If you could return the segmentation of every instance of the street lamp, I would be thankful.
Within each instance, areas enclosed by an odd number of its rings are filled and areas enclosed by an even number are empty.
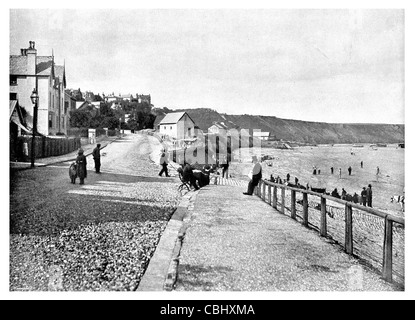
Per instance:
[[[34,105],[33,114],[33,119],[32,138],[31,157],[31,168],[34,168],[35,158],[35,136],[37,132],[37,113],[39,96],[35,88],[33,91],[30,97],[31,100]]]

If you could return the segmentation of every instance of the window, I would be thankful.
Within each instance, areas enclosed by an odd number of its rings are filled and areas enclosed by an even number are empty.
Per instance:
[[[164,126],[164,130],[166,130],[166,126]]]
[[[191,136],[191,128],[188,128],[188,136]]]
[[[170,130],[172,130],[172,126],[170,126]]]
[[[52,128],[53,123],[52,122],[52,114],[49,114],[49,128]]]
[[[10,93],[10,95],[9,99],[12,100],[17,100],[17,93]]]
[[[17,76],[14,75],[10,75],[10,85],[17,85]]]

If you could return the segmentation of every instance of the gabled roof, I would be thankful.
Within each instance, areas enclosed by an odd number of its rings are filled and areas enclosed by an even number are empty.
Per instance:
[[[55,66],[55,77],[57,77],[61,83],[63,83],[66,88],[66,83],[65,68],[64,66],[56,65]]]
[[[193,123],[195,123],[194,122],[186,112],[176,112],[172,113],[169,113],[161,120],[160,124],[175,124],[180,121],[182,117],[186,114]]]
[[[27,66],[27,56],[15,55],[11,55],[10,60],[9,73],[12,75],[28,75]],[[54,75],[53,60],[53,56],[36,56],[36,74],[45,76]]]
[[[221,123],[215,122],[210,128],[215,126],[219,128],[220,129],[227,129],[229,128],[225,125]]]
[[[27,57],[25,56],[10,56],[10,62],[9,69],[9,73],[15,75],[22,75],[27,74]]]
[[[53,67],[53,57],[51,56],[37,56],[36,65],[36,74],[39,75],[44,75],[46,76],[53,75],[54,72]]]
[[[26,126],[26,124],[22,114],[22,112],[18,103],[17,100],[10,100],[9,107],[9,121],[13,122],[17,125],[23,130],[30,133],[30,131]]]
[[[85,107],[85,105],[88,106],[89,104],[89,102],[87,101],[76,101],[76,109],[78,110]]]

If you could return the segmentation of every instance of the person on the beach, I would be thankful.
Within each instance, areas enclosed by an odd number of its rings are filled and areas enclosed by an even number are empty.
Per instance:
[[[313,175],[316,175],[317,171],[317,170],[316,166],[313,166]]]
[[[348,169],[349,177],[351,175],[352,169],[350,165]]]
[[[162,176],[163,173],[165,173],[165,176],[168,177],[169,177],[168,170],[168,156],[165,150],[166,149],[163,149],[160,156],[160,164],[162,167],[161,171],[159,172],[159,176]]]
[[[361,161],[361,168],[363,168],[363,161]]]
[[[290,174],[288,172],[287,174],[287,182],[289,182],[290,178]]]
[[[343,188],[342,187],[341,199],[345,200],[347,195],[347,193],[345,189]]]
[[[295,178],[295,185],[298,186],[299,182],[299,180],[296,176]]]
[[[366,206],[367,196],[367,191],[365,187],[364,186],[361,192],[361,199],[363,206]]]
[[[339,177],[341,180],[341,168],[339,168]]]
[[[84,184],[84,180],[87,176],[87,162],[86,158],[84,154],[84,150],[82,149],[83,148],[79,149],[77,158],[76,159],[77,171],[77,175],[80,179],[80,184],[82,185]]]
[[[367,203],[368,207],[372,207],[372,188],[371,184],[369,184],[367,190]]]
[[[95,171],[96,173],[100,173],[101,162],[100,161],[100,150],[101,144],[97,144],[96,149],[95,147],[92,153],[93,158],[95,163]]]
[[[332,166],[331,168],[331,174],[335,173],[334,172],[334,168]]]
[[[377,167],[376,172],[376,181],[380,180],[379,179],[380,171],[379,167]]]
[[[336,187],[331,193],[331,196],[338,198],[340,198],[340,196]]]
[[[251,179],[249,182],[247,192],[242,193],[245,195],[252,195],[255,187],[259,184],[259,182],[262,178],[262,169],[261,165],[258,161],[257,157],[256,156],[252,156],[253,167],[250,172],[249,175]]]
[[[359,197],[357,193],[355,192],[353,195],[352,200],[354,203],[358,203],[359,201]]]

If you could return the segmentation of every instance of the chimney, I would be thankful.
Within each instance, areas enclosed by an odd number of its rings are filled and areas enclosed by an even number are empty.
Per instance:
[[[29,41],[29,48],[27,49],[25,49],[25,51],[27,58],[27,73],[30,75],[35,75],[36,71],[36,60],[37,52],[35,48],[35,42],[33,41]]]

